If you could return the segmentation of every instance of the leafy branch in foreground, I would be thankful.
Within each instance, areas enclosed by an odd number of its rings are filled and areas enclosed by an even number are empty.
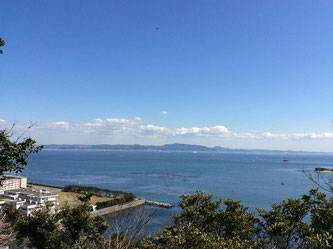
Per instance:
[[[25,131],[15,139],[12,139],[13,135],[13,131],[15,124],[8,130],[4,129],[5,130],[0,130],[0,183],[3,178],[3,174],[6,172],[13,172],[17,173],[22,172],[24,168],[28,165],[28,158],[31,154],[39,152],[44,146],[37,146],[35,141],[29,137],[21,139],[25,135]],[[27,130],[33,127],[35,124],[31,124],[27,129]]]

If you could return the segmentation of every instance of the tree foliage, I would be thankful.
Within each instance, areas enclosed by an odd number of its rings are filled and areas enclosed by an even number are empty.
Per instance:
[[[125,204],[125,203],[133,201],[135,198],[135,196],[131,193],[126,193],[123,197],[113,198],[115,199],[100,202],[96,202],[96,208],[97,210],[113,206],[118,205]]]
[[[62,191],[65,192],[71,192],[83,194],[90,193],[92,193],[96,195],[110,197],[124,197],[125,199],[130,198],[136,198],[134,194],[117,190],[104,189],[93,186],[72,185],[71,185],[66,185],[63,189]]]
[[[35,211],[28,217],[24,217],[19,210],[9,208],[7,212],[10,217],[9,221],[17,234],[16,236],[18,244],[24,243],[29,247],[39,249],[56,249],[60,248],[67,249],[80,249],[84,248],[91,249],[101,249],[105,247],[105,243],[103,234],[108,228],[104,218],[99,216],[93,218],[90,214],[90,206],[87,202],[75,207],[64,206],[59,212],[53,213],[49,205],[39,210]]]
[[[299,248],[306,249],[333,248],[333,199],[313,188],[308,194],[296,199],[285,200],[280,203],[274,203],[271,210],[257,209],[257,213],[252,212],[238,201],[232,200],[213,200],[212,195],[199,191],[192,195],[182,195],[179,205],[183,211],[178,215],[174,215],[172,225],[165,228],[155,236],[151,237],[133,236],[142,234],[143,227],[152,217],[143,219],[139,217],[136,222],[131,216],[128,220],[134,222],[134,226],[123,225],[124,218],[114,219],[114,229],[107,238],[103,236],[108,227],[103,217],[91,217],[89,202],[84,202],[76,207],[66,206],[56,213],[52,213],[48,206],[42,210],[36,211],[30,216],[26,218],[15,209],[9,207],[6,215],[19,241],[26,241],[29,247],[37,248],[83,248],[132,249],[136,248],[145,249],[189,249],[206,248],[210,249],[221,248],[254,249],[265,248],[286,249]],[[124,226],[129,230],[123,231]]]
[[[3,208],[0,211],[0,248],[12,243],[15,241],[16,233],[11,224],[9,221],[8,216]],[[13,206],[10,207],[14,208]]]
[[[174,216],[174,225],[166,227],[162,232],[154,237],[148,237],[143,240],[141,244],[141,248],[175,248],[179,249],[204,248],[275,248],[283,249],[294,248],[333,248],[333,199],[328,199],[325,194],[319,193],[317,189],[312,189],[309,194],[297,199],[289,199],[277,204],[272,204],[272,210],[257,209],[259,213],[256,215],[250,211],[238,201],[230,200],[224,200],[221,208],[222,200],[213,201],[212,196],[199,191],[192,195],[183,195],[179,205],[182,209],[181,214]]]
[[[20,135],[17,139],[12,141],[12,129],[8,130],[0,130],[0,183],[3,178],[3,174],[6,172],[13,172],[18,173],[22,171],[28,164],[28,158],[32,153],[36,153],[40,151],[44,146],[37,146],[35,141],[29,137],[22,139]]]
[[[61,210],[60,215],[61,213],[62,236],[61,241],[62,244],[60,248],[66,248],[70,249],[81,248],[102,249],[105,245],[103,234],[109,227],[106,222],[104,218],[100,216],[92,217],[90,214],[90,206],[86,203],[74,208],[68,206]]]

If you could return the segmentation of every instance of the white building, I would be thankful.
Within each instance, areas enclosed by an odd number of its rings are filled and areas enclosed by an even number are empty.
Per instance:
[[[3,184],[0,187],[0,194],[3,194],[5,190],[9,190],[22,188],[26,188],[27,186],[27,177],[16,176],[10,175],[5,175],[4,178],[1,183]]]
[[[58,195],[50,193],[49,191],[32,189],[19,189],[5,190],[2,199],[0,197],[0,207],[6,204],[14,205],[16,209],[21,209],[23,214],[30,215],[32,211],[44,207],[46,202],[50,202],[52,205],[52,209],[56,208],[58,204]]]

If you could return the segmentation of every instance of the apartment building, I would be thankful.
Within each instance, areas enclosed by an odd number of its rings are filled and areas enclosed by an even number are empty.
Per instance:
[[[30,215],[32,211],[44,207],[46,202],[51,202],[53,211],[57,207],[58,203],[58,195],[50,193],[49,191],[44,190],[40,190],[25,188],[27,189],[21,189],[5,190],[2,199],[0,197],[0,207],[6,204],[14,205],[16,209],[21,209],[23,214]]]
[[[16,176],[10,175],[6,175],[2,181],[2,185],[0,185],[0,194],[3,194],[5,190],[10,190],[15,189],[26,188],[27,186],[27,177]]]

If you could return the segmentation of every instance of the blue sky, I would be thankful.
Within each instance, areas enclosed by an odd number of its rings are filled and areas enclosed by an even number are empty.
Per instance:
[[[32,121],[39,123],[31,133],[40,143],[135,143],[154,144],[181,142],[244,148],[260,148],[333,151],[333,2],[329,0],[257,1],[196,0],[186,1],[175,0],[69,1],[65,0],[49,1],[26,1],[13,0],[0,2],[0,35],[5,41],[4,54],[0,56],[0,117],[3,127],[16,120],[22,125]]]

